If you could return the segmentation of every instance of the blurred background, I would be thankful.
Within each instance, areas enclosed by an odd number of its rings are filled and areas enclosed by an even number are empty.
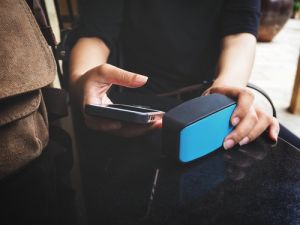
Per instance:
[[[271,97],[277,110],[279,121],[300,137],[300,43],[300,0],[262,0],[262,8],[261,23],[259,33],[256,57],[252,75],[251,82],[263,88]],[[69,30],[75,26],[80,14],[80,8],[77,0],[48,0],[43,3],[47,10],[49,21],[53,28],[57,39],[60,44],[54,51],[60,64],[65,54],[63,44]],[[70,129],[70,120],[68,121],[62,121],[63,125]],[[59,76],[54,83],[54,87],[60,87]],[[58,76],[62,73],[58,67]]]

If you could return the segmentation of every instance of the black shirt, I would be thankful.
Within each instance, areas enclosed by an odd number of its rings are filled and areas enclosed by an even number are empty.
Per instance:
[[[127,70],[147,75],[149,79],[145,89],[157,92],[165,92],[181,87],[213,79],[220,49],[220,41],[224,36],[237,33],[247,32],[256,36],[259,23],[260,7],[260,0],[123,0],[87,0],[82,3],[83,11],[79,30],[81,36],[96,36],[101,38],[114,53],[118,52],[122,59],[122,67]]]

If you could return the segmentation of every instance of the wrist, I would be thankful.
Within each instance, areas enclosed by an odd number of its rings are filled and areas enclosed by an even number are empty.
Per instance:
[[[245,88],[247,85],[248,79],[242,79],[243,76],[239,75],[227,74],[219,74],[215,80],[214,81],[212,85],[212,87],[216,87],[229,86],[234,87]]]
[[[85,74],[79,76],[78,77],[77,75],[75,79],[70,79],[69,82],[69,87],[70,100],[72,105],[82,109],[83,105],[84,94],[83,92],[84,88],[83,88],[85,80]]]

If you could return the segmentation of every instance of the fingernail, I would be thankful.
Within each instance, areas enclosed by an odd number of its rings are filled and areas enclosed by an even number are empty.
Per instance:
[[[234,126],[236,126],[240,121],[239,117],[235,117],[234,119],[233,117],[232,124]]]
[[[239,143],[240,146],[247,144],[250,140],[248,137],[244,137]]]
[[[148,77],[147,76],[139,75],[137,76],[136,77],[135,82],[140,83],[146,83],[148,79]]]
[[[226,140],[223,144],[223,148],[226,150],[232,148],[235,144],[235,142],[231,139]]]
[[[275,129],[272,133],[273,139],[275,141],[277,141],[278,137],[278,133],[280,133],[276,130]]]

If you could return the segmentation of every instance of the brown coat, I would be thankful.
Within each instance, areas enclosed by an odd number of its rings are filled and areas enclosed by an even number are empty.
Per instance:
[[[56,65],[52,53],[47,44],[29,8],[24,0],[0,0],[0,178],[12,173],[40,155],[43,148],[47,145],[48,139],[48,120],[42,95],[40,89],[53,82],[56,72]]]

